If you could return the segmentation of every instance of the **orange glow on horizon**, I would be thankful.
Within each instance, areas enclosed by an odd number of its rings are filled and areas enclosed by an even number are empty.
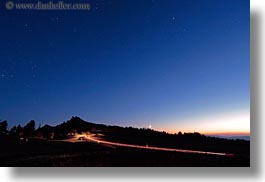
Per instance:
[[[250,113],[248,112],[238,112],[236,113],[227,113],[209,116],[203,117],[197,117],[187,119],[179,120],[175,121],[177,122],[170,122],[172,123],[170,127],[166,128],[158,127],[160,131],[165,131],[172,134],[177,133],[180,131],[183,133],[192,133],[197,132],[206,135],[232,135],[236,136],[243,135],[250,135]]]
[[[249,136],[250,134],[250,132],[248,131],[226,131],[228,132],[224,131],[225,132],[219,131],[206,131],[204,132],[200,132],[201,134],[208,135],[224,135],[224,136],[226,135],[230,136],[228,135],[241,136]]]
[[[197,132],[204,135],[214,135],[219,136],[217,135],[223,136],[221,135],[227,136],[225,135],[230,136],[250,136],[250,132],[248,131],[201,131],[193,130],[183,131],[185,130],[181,131],[181,129],[180,132],[184,133],[192,133]],[[172,134],[178,133],[179,131],[170,131],[162,130],[167,132],[169,133]]]

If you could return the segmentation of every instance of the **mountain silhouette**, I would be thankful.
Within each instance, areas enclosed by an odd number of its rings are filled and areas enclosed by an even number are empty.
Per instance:
[[[206,136],[202,134],[198,133],[186,133],[178,132],[180,133],[170,134],[165,132],[157,131],[147,128],[138,128],[128,127],[112,126],[101,124],[97,124],[85,121],[79,117],[75,116],[69,120],[55,126],[46,125],[36,130],[36,135],[48,139],[66,139],[76,134],[88,133],[92,133],[98,135],[103,140],[124,143],[131,144],[155,146],[162,147],[166,147],[186,149],[193,149],[206,151],[219,152],[235,153],[237,154],[249,156],[250,151],[249,146],[249,141],[228,139]]]
[[[31,166],[35,165],[40,166],[98,166],[102,165],[107,166],[250,166],[250,141],[234,139],[226,139],[208,136],[198,133],[185,133],[179,132],[174,134],[158,131],[148,128],[140,128],[113,126],[88,122],[76,116],[69,120],[55,126],[45,125],[35,130],[35,121],[32,120],[24,126],[19,125],[7,130],[7,122],[3,122],[0,137],[1,142],[0,145],[1,149],[0,154],[0,165],[9,166]],[[174,152],[167,152],[148,150],[148,148],[158,148],[183,150],[212,152],[228,154],[229,157],[189,154]],[[17,162],[16,158],[19,158],[27,163]],[[127,147],[131,145],[138,146],[133,148]],[[123,144],[121,145],[114,145],[109,143]],[[43,157],[43,161],[38,159]]]

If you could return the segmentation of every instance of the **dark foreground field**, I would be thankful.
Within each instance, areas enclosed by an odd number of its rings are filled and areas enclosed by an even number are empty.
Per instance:
[[[57,142],[53,141],[51,142],[44,140],[30,140],[27,142],[22,142],[14,138],[1,141],[6,141],[0,143],[0,166],[21,166],[54,167],[76,167],[90,166],[95,167],[107,167],[112,166],[116,167],[123,166],[134,167],[143,166],[158,167],[162,166],[181,167],[186,167],[190,166],[199,167],[205,167],[210,166],[214,167],[231,166],[247,167],[250,166],[250,161],[248,157],[239,155],[235,155],[234,157],[221,156],[194,154],[190,154],[171,152],[153,151],[142,149],[138,149],[114,147],[91,143],[75,143]]]

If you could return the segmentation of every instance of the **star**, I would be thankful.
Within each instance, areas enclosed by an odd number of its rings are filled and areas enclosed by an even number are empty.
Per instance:
[[[30,25],[26,23],[25,25],[24,23],[25,31],[32,32],[32,29]]]
[[[30,68],[33,70],[35,70],[37,67],[37,65],[35,64]]]
[[[52,22],[59,23],[60,22],[60,18],[58,17],[52,17],[51,20]]]
[[[76,27],[75,29],[74,27],[73,32],[76,33],[77,31]]]
[[[58,17],[55,18],[56,22],[59,22],[60,18]]]
[[[176,19],[175,15],[174,17],[173,15],[172,20],[175,21]]]

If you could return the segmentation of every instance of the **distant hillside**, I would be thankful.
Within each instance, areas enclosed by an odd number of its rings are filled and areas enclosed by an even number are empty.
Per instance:
[[[239,136],[220,135],[214,136],[216,135],[212,135],[209,137],[214,137],[226,139],[233,140],[241,140],[250,141],[250,136],[245,135]]]
[[[249,141],[241,140],[230,140],[222,138],[211,137],[203,135],[199,133],[187,133],[169,134],[165,132],[161,132],[150,129],[144,128],[123,127],[117,126],[110,126],[102,124],[97,124],[85,121],[78,117],[72,117],[71,119],[56,126],[52,126],[46,125],[41,128],[37,129],[38,136],[41,136],[45,138],[56,139],[64,139],[76,133],[80,134],[86,132],[95,134],[99,135],[102,140],[131,144],[143,145],[178,148],[187,149],[193,149],[207,151],[211,151],[233,153],[237,153],[241,155],[249,156],[250,150],[250,145]]]

